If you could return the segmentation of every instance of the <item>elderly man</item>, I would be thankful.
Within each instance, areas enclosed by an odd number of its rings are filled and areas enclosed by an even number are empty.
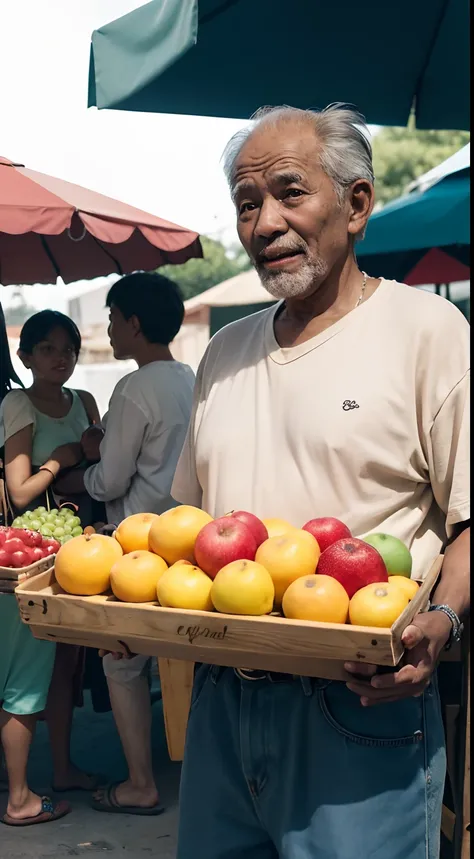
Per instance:
[[[349,683],[200,666],[196,676],[182,777],[178,859],[435,859],[438,855],[445,754],[435,669],[440,652],[460,635],[461,621],[469,605],[469,506],[468,455],[469,326],[457,309],[440,297],[360,272],[354,246],[363,234],[374,203],[372,156],[362,116],[337,104],[317,113],[284,107],[260,112],[251,127],[232,138],[225,155],[225,168],[236,209],[240,239],[268,291],[280,300],[275,306],[225,327],[211,341],[198,373],[192,419],[171,492],[177,501],[201,506],[215,516],[240,507],[263,517],[283,517],[298,526],[312,517],[330,515],[345,521],[356,537],[379,530],[400,537],[412,550],[415,577],[424,574],[433,558],[447,545],[442,572],[430,612],[417,616],[403,635],[407,653],[403,667],[392,673],[378,673],[375,667],[346,665],[353,678]]]

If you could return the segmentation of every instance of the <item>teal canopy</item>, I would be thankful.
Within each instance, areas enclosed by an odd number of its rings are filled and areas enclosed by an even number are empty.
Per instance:
[[[466,168],[447,176],[423,192],[416,191],[402,196],[373,215],[368,224],[366,236],[357,253],[359,264],[371,274],[378,272],[387,277],[392,277],[414,283],[435,283],[461,279],[462,270],[457,263],[470,266],[470,168]],[[436,265],[440,265],[440,255],[429,257],[435,262],[431,277],[426,266],[422,268],[423,274],[422,279],[410,280],[409,275],[422,258],[433,249],[438,249],[453,260],[452,269],[455,274],[449,278],[449,266],[443,269],[443,277],[438,280]],[[469,277],[468,269],[463,277]]]
[[[321,108],[335,101],[353,102],[365,115],[369,123],[385,125],[405,125],[414,106],[419,129],[469,129],[469,0],[464,0],[342,0],[238,0],[154,0],[92,33],[89,85],[89,106],[139,111],[246,118],[263,105],[289,104],[303,108]]]

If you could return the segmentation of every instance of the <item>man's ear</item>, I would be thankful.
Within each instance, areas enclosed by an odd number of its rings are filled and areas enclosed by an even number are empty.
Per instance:
[[[375,202],[375,195],[372,183],[364,179],[360,179],[353,184],[350,190],[350,217],[348,227],[348,232],[356,237],[361,237],[364,233]]]
[[[133,335],[136,336],[141,333],[141,327],[140,322],[137,316],[133,314],[130,318],[129,322],[131,323],[132,327]]]

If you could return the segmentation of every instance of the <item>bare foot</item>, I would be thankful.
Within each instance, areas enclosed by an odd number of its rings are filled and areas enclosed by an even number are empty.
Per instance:
[[[7,809],[7,814],[12,818],[18,820],[37,816],[42,810],[42,799],[37,795],[28,789],[25,792],[24,796],[13,802],[10,794]]]
[[[67,771],[54,777],[53,786],[53,790],[57,791],[78,790],[91,791],[97,788],[97,776],[88,774],[84,772],[71,763]]]
[[[115,790],[115,798],[117,803],[122,806],[135,806],[147,808],[151,808],[159,804],[159,795],[155,786],[140,788],[132,784],[130,780],[126,780],[118,785]],[[103,798],[104,790],[99,790],[94,793],[94,798],[100,801]]]

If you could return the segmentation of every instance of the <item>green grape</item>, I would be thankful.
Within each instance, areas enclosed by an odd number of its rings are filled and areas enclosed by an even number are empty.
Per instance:
[[[22,518],[25,520],[30,520],[34,515],[33,511],[26,510],[22,515]]]
[[[71,534],[73,529],[73,526],[72,526],[66,521],[64,525],[62,526],[65,534]]]
[[[46,522],[51,523],[55,522],[57,515],[55,511],[52,511],[48,513],[45,518],[46,520]]]
[[[74,537],[82,535],[83,531],[82,527],[76,525],[73,529],[72,532],[72,536],[74,536]]]
[[[34,518],[36,519],[31,519],[29,522],[29,527],[30,529],[35,531],[39,531],[42,525],[43,524],[41,520]]]
[[[60,543],[63,545],[65,543],[71,540],[74,537],[70,534],[66,534],[60,539]]]
[[[40,533],[45,537],[52,537],[53,533],[53,529],[47,524],[43,524],[40,529]]]
[[[62,538],[65,534],[64,529],[60,526],[58,526],[54,528],[53,533],[53,537],[57,539]]]
[[[24,526],[24,521],[22,517],[18,517],[13,520],[12,525],[13,528],[23,528]]]
[[[47,511],[45,507],[44,506],[40,506],[35,509],[34,513],[38,515],[39,516],[47,513]]]
[[[73,517],[69,519],[69,523],[68,524],[72,525],[73,528],[77,526],[81,526],[81,522],[79,517],[77,516],[73,516]]]

